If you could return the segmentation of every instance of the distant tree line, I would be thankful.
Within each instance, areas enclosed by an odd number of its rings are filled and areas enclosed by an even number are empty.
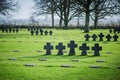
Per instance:
[[[58,15],[59,19],[60,19],[59,22],[59,27],[63,27],[64,29],[68,29],[68,25],[71,20],[75,17],[82,18],[80,17],[85,17],[85,23],[84,30],[85,32],[89,32],[90,28],[89,24],[91,19],[94,21],[94,27],[97,28],[98,26],[98,20],[101,19],[106,18],[104,17],[109,16],[120,15],[120,0],[34,0],[35,4],[34,7],[35,11],[33,16],[37,16],[38,17],[39,15],[46,14],[51,14],[52,18],[52,27],[55,27],[54,22],[54,16],[57,15]],[[18,10],[18,5],[16,0],[0,0],[0,16],[6,16],[11,15],[11,13],[17,10]],[[34,17],[31,17],[32,21],[33,20],[32,18]]]
[[[65,24],[63,25],[64,29],[67,29],[68,28],[68,24],[70,21],[71,20],[75,17],[81,17],[85,16],[85,25],[84,30],[85,32],[89,32],[90,28],[89,25],[90,21],[90,17],[94,22],[94,27],[97,28],[99,18],[100,19],[102,19],[106,17],[107,16],[116,15],[120,15],[120,0],[34,0],[35,4],[34,8],[37,10],[33,13],[38,16],[44,14],[51,14],[52,18],[52,27],[54,27],[54,15],[56,14],[58,15],[60,20],[59,21],[59,27],[62,27],[62,24]]]
[[[8,16],[9,14],[9,16],[13,13],[11,12],[17,11],[19,7],[17,1],[13,0],[0,0],[0,16]]]

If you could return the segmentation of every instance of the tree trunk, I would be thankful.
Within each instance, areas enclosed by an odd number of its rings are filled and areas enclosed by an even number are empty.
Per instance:
[[[89,32],[89,23],[90,19],[89,21],[90,12],[86,12],[85,25],[84,32]]]
[[[64,29],[68,29],[68,20],[66,18],[64,21]]]
[[[52,15],[51,13],[52,19],[52,27],[54,27],[54,12],[52,10]]]
[[[62,27],[62,18],[60,18],[59,23],[59,27]]]
[[[97,27],[98,23],[98,19],[97,15],[95,15],[94,26],[95,30]]]
[[[79,21],[79,15],[78,13],[78,19],[77,26],[78,28],[80,24]]]

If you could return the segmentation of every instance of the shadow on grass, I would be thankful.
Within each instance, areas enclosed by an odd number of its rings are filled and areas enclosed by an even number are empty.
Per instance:
[[[79,59],[92,58],[96,58],[96,56],[91,55],[93,56],[87,55],[88,56],[75,55],[71,56],[67,55],[39,55],[35,56],[29,56],[17,57],[20,58],[27,58],[38,59],[42,58],[53,59]],[[98,55],[97,57],[99,57]]]

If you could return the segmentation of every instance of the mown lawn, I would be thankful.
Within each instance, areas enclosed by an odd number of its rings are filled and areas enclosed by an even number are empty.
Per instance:
[[[117,42],[114,42],[113,39],[111,41],[107,42],[105,37],[103,41],[92,41],[92,38],[90,38],[90,41],[85,41],[84,36],[86,33],[83,32],[78,29],[70,30],[59,30],[53,29],[52,28],[53,34],[52,36],[48,35],[49,36],[42,35],[44,36],[37,35],[31,36],[27,29],[24,29],[19,31],[19,33],[2,33],[0,30],[0,80],[119,80],[120,78],[120,69],[116,68],[120,66],[120,34],[118,34],[119,38]],[[72,40],[74,40],[77,45],[78,43],[78,47],[74,50],[76,50],[76,55],[72,56],[68,56],[69,52],[69,47],[68,49],[67,44]],[[66,51],[63,56],[58,56],[55,47],[59,42],[62,42],[66,47]],[[102,46],[103,51],[100,51],[100,56],[98,57],[93,56],[93,52],[91,48],[95,43],[99,43],[100,46]],[[81,52],[82,51],[78,49],[80,45],[81,47],[82,43],[87,43],[87,44],[90,48],[91,49],[87,51],[88,56],[80,56]],[[45,56],[44,44],[45,46],[47,42],[50,42],[54,47],[52,51],[52,55],[47,56],[46,54]],[[94,33],[98,35],[101,32],[105,34],[105,35],[109,34],[109,30],[99,29],[101,30],[94,30],[89,33],[90,35],[94,34]],[[60,66],[64,64],[68,64],[72,66],[71,68],[64,68]],[[81,61],[79,62],[74,62],[70,61],[73,59],[78,59]],[[99,68],[89,68],[89,66],[102,66]],[[25,64],[31,64],[35,65],[33,67],[29,66],[25,66]],[[106,62],[96,62],[96,60],[103,60]],[[39,59],[44,58],[48,60],[46,61],[42,61]],[[7,60],[10,58],[16,58],[16,60]],[[18,50],[18,52],[13,52],[13,50]],[[38,50],[43,51],[41,52],[37,52]],[[115,33],[110,34],[113,36],[114,34]],[[106,54],[110,52],[112,54]],[[48,31],[52,29],[48,29],[47,29]]]

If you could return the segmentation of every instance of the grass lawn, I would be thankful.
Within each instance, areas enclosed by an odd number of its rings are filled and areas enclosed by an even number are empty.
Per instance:
[[[38,36],[35,35],[31,36],[27,29],[22,29],[24,30],[19,31],[19,33],[2,33],[2,31],[0,31],[0,80],[119,80],[120,78],[120,69],[116,68],[120,66],[120,38],[119,38],[117,42],[113,42],[113,37],[111,41],[107,42],[105,37],[103,41],[92,41],[92,38],[90,38],[90,41],[85,41],[84,36],[87,33],[84,33],[78,29],[68,30],[59,30],[53,29],[52,28],[53,34],[52,36],[48,35],[47,36],[43,35],[42,36],[38,35]],[[72,40],[74,40],[77,45],[78,43],[78,47],[74,50],[76,51],[76,55],[72,56],[68,56],[69,52],[69,47],[68,49],[67,44]],[[62,42],[66,47],[66,51],[63,56],[58,56],[55,47],[59,42]],[[94,45],[95,43],[99,43],[100,46],[102,46],[103,51],[100,51],[100,56],[98,57],[93,56],[93,52],[94,53],[91,49]],[[87,43],[87,45],[91,48],[87,52],[87,56],[80,56],[81,52],[82,51],[78,49],[80,45],[81,47],[82,43]],[[44,49],[44,45],[48,42],[50,42],[54,47],[52,51],[52,55],[47,56],[46,54],[45,56],[46,51]],[[105,34],[105,35],[109,34],[109,30],[101,29],[99,30],[94,30],[89,33],[92,37],[92,34],[97,34],[97,35],[101,32]],[[64,64],[68,64],[72,66],[71,68],[65,68],[60,66]],[[73,62],[71,60],[73,59],[78,59],[81,61],[77,62]],[[99,68],[91,68],[88,66],[102,66]],[[42,57],[47,59],[47,61],[41,61]],[[25,64],[32,64],[35,66],[25,66]],[[16,58],[16,60],[7,60],[10,58]],[[104,62],[95,62],[98,60],[104,60]],[[14,50],[18,50],[18,52],[14,52]],[[42,51],[43,52],[38,52],[38,50]],[[114,34],[115,33],[110,34],[113,36]],[[47,29],[48,31],[52,29],[48,29]],[[107,54],[107,53],[111,53],[112,54]],[[120,33],[118,36],[120,37]]]

